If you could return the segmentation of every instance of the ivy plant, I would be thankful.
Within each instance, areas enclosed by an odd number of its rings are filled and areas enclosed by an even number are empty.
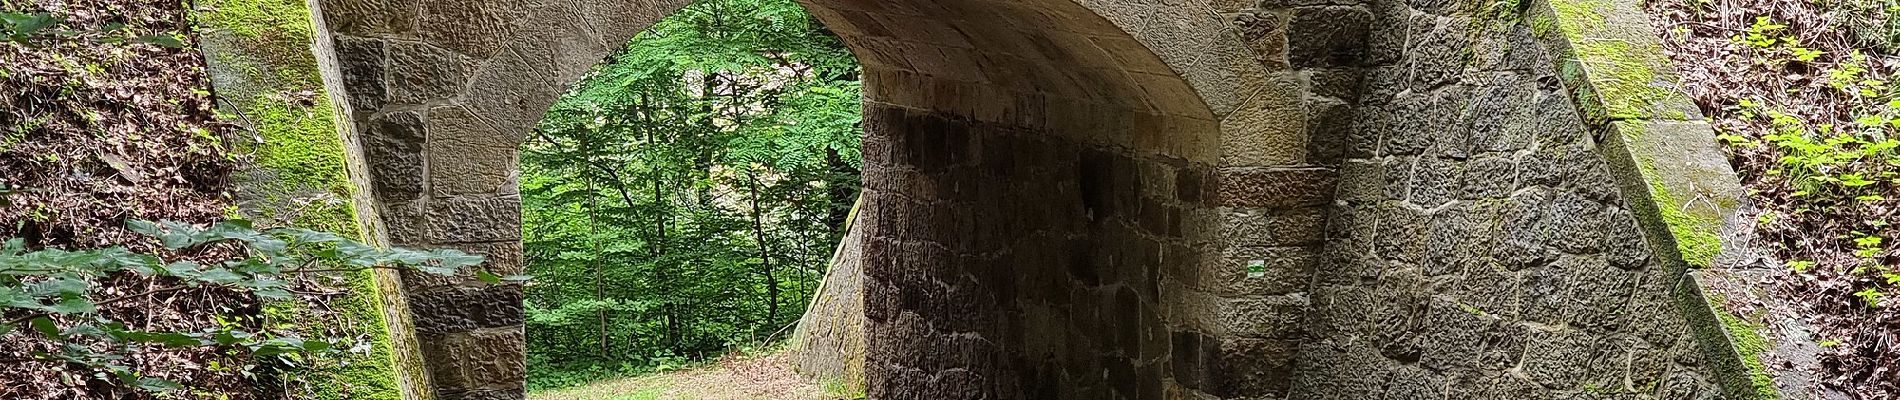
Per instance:
[[[308,338],[231,324],[195,331],[146,331],[99,311],[102,307],[165,293],[212,286],[254,296],[261,301],[296,301],[291,289],[296,278],[319,274],[334,275],[376,269],[401,269],[448,276],[482,262],[484,258],[453,250],[424,251],[376,247],[332,233],[295,228],[255,229],[248,221],[232,220],[203,227],[177,222],[131,221],[129,229],[156,239],[169,254],[234,254],[209,261],[176,260],[120,247],[90,250],[28,249],[20,238],[10,240],[0,247],[0,334],[38,335],[57,344],[57,350],[33,353],[28,360],[1,360],[63,362],[95,370],[95,377],[155,392],[181,389],[181,384],[145,376],[122,361],[143,346],[185,347],[214,346],[249,352],[253,360],[340,351],[323,338]],[[129,274],[151,278],[159,284],[140,293],[104,294],[100,280]],[[482,273],[483,281],[500,282],[490,274]]]

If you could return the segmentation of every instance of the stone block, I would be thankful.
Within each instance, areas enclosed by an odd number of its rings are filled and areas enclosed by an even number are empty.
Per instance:
[[[525,337],[520,326],[467,332],[419,335],[423,355],[428,365],[438,392],[457,393],[461,396],[491,396],[487,397],[462,397],[471,399],[510,398],[506,392],[519,389],[525,377]],[[479,392],[504,392],[483,395]]]
[[[1323,241],[1326,223],[1326,210],[1323,206],[1288,210],[1273,210],[1242,208],[1226,208],[1223,213],[1219,241],[1231,246],[1257,246],[1266,247],[1311,245]]]
[[[383,201],[380,213],[386,228],[388,237],[392,245],[399,246],[421,246],[430,244],[426,234],[426,219],[422,201]]]
[[[1404,63],[1413,71],[1410,84],[1415,88],[1431,87],[1458,79],[1469,60],[1466,49],[1469,45],[1469,32],[1464,26],[1469,23],[1467,17],[1445,17],[1428,14],[1419,14],[1412,17],[1408,34],[1410,40]]]
[[[371,36],[408,33],[414,30],[417,8],[405,1],[393,0],[322,0],[319,7],[323,13],[323,20],[334,33],[358,36]]]
[[[389,101],[396,104],[421,104],[430,101],[455,97],[467,83],[475,65],[465,56],[425,43],[397,41],[388,45],[388,81]]]
[[[520,57],[509,53],[505,53],[483,63],[473,76],[460,102],[472,113],[490,124],[495,130],[516,143],[520,143],[544,116],[549,108],[565,91],[567,83],[555,79],[554,72],[537,68]]]
[[[1378,226],[1378,235],[1375,240],[1378,254],[1387,259],[1416,265],[1426,261],[1430,235],[1430,216],[1423,210],[1408,204],[1390,203],[1380,211]]]
[[[422,2],[418,31],[421,38],[436,45],[479,59],[490,58],[499,52],[512,36],[517,26],[527,21],[526,4],[511,2],[492,2],[476,0],[436,0]]]
[[[1339,181],[1336,191],[1337,200],[1359,204],[1380,202],[1388,199],[1384,194],[1384,186],[1386,182],[1386,166],[1382,163],[1376,161],[1362,160],[1349,160],[1342,164],[1339,170]]]
[[[1277,166],[1302,164],[1307,158],[1308,143],[1306,123],[1307,119],[1301,89],[1290,75],[1279,75],[1271,79],[1235,111],[1220,120],[1221,144],[1221,166]]]
[[[443,334],[519,325],[523,322],[522,287],[517,284],[501,284],[461,287],[440,287],[424,289],[411,286],[408,299],[415,325],[419,333]]]
[[[1541,229],[1547,243],[1558,249],[1569,253],[1582,254],[1596,253],[1602,249],[1605,241],[1603,225],[1606,218],[1604,206],[1575,192],[1567,191],[1558,191],[1548,204],[1543,216]]]
[[[1227,398],[1276,397],[1285,395],[1292,382],[1294,363],[1299,344],[1299,340],[1232,338],[1221,340],[1218,367],[1213,370],[1216,383],[1211,393]]]
[[[526,396],[525,389],[504,389],[482,390],[460,390],[443,388],[438,395],[440,400],[525,400]]]
[[[1407,202],[1422,208],[1436,208],[1455,199],[1464,174],[1464,163],[1449,159],[1429,156],[1418,158],[1408,188],[1410,192],[1405,198]]]
[[[1560,388],[1568,388],[1579,387],[1588,378],[1592,368],[1591,362],[1599,349],[1597,341],[1585,333],[1573,331],[1533,331],[1531,339],[1527,346],[1523,362],[1520,367],[1523,373],[1536,383],[1545,387]]]
[[[425,232],[429,241],[441,244],[516,241],[521,238],[521,215],[519,197],[474,196],[462,197],[435,198],[429,200]]]
[[[1289,68],[1287,26],[1289,15],[1281,11],[1247,8],[1235,13],[1232,21],[1240,38],[1251,51],[1255,59],[1268,70],[1284,70]]]
[[[1401,366],[1393,369],[1388,376],[1389,382],[1382,399],[1391,400],[1436,399],[1445,398],[1446,380],[1443,376],[1434,373],[1414,366]]]
[[[1478,155],[1465,164],[1459,197],[1467,200],[1486,199],[1496,199],[1508,197],[1515,188],[1517,169],[1516,162],[1506,155]]]
[[[1316,168],[1284,169],[1272,168],[1223,168],[1220,172],[1219,184],[1220,206],[1279,209],[1320,206],[1329,202],[1336,182],[1336,172],[1330,169]]]
[[[1485,266],[1493,262],[1499,217],[1497,208],[1489,203],[1460,202],[1434,212],[1431,218],[1428,258],[1422,266],[1427,276],[1441,276],[1451,274],[1460,274],[1469,269]]]
[[[517,169],[517,144],[507,136],[495,131],[493,127],[462,106],[451,105],[432,108],[429,113],[428,131],[431,138],[428,143],[429,173],[431,192],[436,196],[480,194],[509,194],[515,191],[515,173]]]
[[[1328,97],[1309,97],[1307,101],[1308,120],[1306,125],[1308,129],[1308,161],[1314,164],[1333,166],[1337,165],[1345,155],[1354,128],[1353,119],[1356,113],[1351,105],[1339,99]]]
[[[376,195],[382,201],[408,201],[420,198],[424,188],[424,158],[422,150],[425,138],[423,122],[420,116],[414,112],[396,111],[376,115],[367,122],[363,138],[365,158]]]
[[[525,264],[523,246],[520,242],[498,242],[450,245],[446,248],[484,257],[484,262],[479,265],[466,268],[454,275],[439,275],[410,270],[402,270],[402,279],[404,286],[410,290],[423,290],[448,286],[486,286],[476,279],[477,271],[487,271],[503,277],[525,273]]]
[[[1238,300],[1227,300],[1221,303],[1217,311],[1217,317],[1225,334],[1239,337],[1280,339],[1297,338],[1301,331],[1302,315],[1310,302],[1304,294],[1290,294],[1292,295],[1270,296]]]
[[[1567,297],[1572,293],[1572,271],[1554,266],[1540,266],[1524,270],[1517,295],[1520,303],[1519,316],[1524,320],[1549,325],[1561,325],[1569,321],[1570,313],[1574,310],[1569,304],[1575,301]]]
[[[1613,267],[1600,255],[1585,256],[1563,256],[1552,267],[1571,275],[1572,291],[1568,297],[1572,325],[1607,330],[1619,330],[1631,316],[1625,308],[1632,297],[1637,275],[1628,271]]]
[[[386,69],[385,59],[386,49],[383,40],[336,36],[334,46],[334,51],[342,77],[344,91],[352,109],[362,113],[369,113],[381,108],[387,98],[384,78]]]
[[[1225,249],[1219,257],[1208,257],[1202,276],[1211,277],[1214,290],[1221,295],[1232,297],[1246,297],[1268,295],[1282,295],[1305,291],[1315,270],[1321,263],[1318,246],[1302,247],[1232,247]],[[1251,272],[1255,263],[1260,264],[1258,276]]]
[[[1366,51],[1366,41],[1373,15],[1363,7],[1331,6],[1295,7],[1287,24],[1288,58],[1293,68],[1303,68],[1345,66],[1357,66],[1362,60]]]

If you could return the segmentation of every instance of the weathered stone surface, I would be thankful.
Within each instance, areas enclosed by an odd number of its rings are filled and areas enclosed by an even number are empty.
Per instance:
[[[511,35],[517,25],[525,23],[547,23],[548,21],[526,21],[522,4],[513,2],[492,2],[476,0],[432,0],[421,3],[418,30],[422,39],[441,47],[476,58],[487,58],[493,56],[511,39]]]
[[[452,105],[432,108],[429,113],[428,130],[432,132],[455,132],[459,134],[429,141],[428,153],[432,194],[438,196],[504,193],[514,192],[516,155],[516,141],[500,133],[462,106]]]
[[[1640,206],[1654,196],[1624,196],[1628,166],[1605,161],[1618,147],[1594,141],[1573,98],[1578,82],[1529,26],[1495,20],[1512,10],[1459,0],[1298,0],[1162,3],[1149,0],[876,2],[816,0],[810,10],[863,57],[866,84],[865,213],[875,218],[862,239],[866,388],[873,398],[1295,398],[1300,399],[1545,398],[1632,379],[1666,379],[1663,392],[1708,393],[1686,325],[1668,299],[1672,278],[1646,246],[1655,238]],[[498,257],[492,268],[519,270],[520,210],[514,187],[515,147],[575,78],[641,28],[685,3],[679,0],[530,2],[326,0],[341,87],[346,89],[390,241],[411,246],[449,244]],[[519,309],[488,307],[521,295],[453,279],[410,276],[413,307],[443,311],[417,321],[430,336],[439,398],[519,398],[519,367],[494,358],[519,357]]]
[[[1227,209],[1228,216],[1221,229],[1222,239],[1231,245],[1240,246],[1296,246],[1314,244],[1323,240],[1326,218],[1322,208],[1305,208],[1285,211],[1276,211],[1257,209]]]
[[[464,269],[455,275],[439,275],[411,270],[402,270],[402,280],[405,287],[413,291],[420,291],[441,287],[462,285],[467,286],[477,286],[488,285],[477,280],[477,271],[486,271],[502,277],[519,275],[525,272],[525,264],[522,242],[496,242],[452,245],[446,247],[470,254],[484,256],[483,264]]]
[[[1366,41],[1372,16],[1370,12],[1360,7],[1323,6],[1319,7],[1300,7],[1293,9],[1287,30],[1288,56],[1293,67],[1300,68],[1334,66],[1356,66],[1364,59]]]
[[[397,0],[321,0],[320,5],[330,29],[337,33],[361,36],[367,36],[408,33],[414,29],[418,9],[408,2]]]
[[[417,331],[426,334],[443,334],[472,331],[477,329],[507,327],[521,324],[524,317],[522,306],[522,287],[517,284],[506,284],[471,286],[456,286],[425,288],[410,284],[405,280],[405,285],[410,287],[409,302]]]
[[[1291,169],[1251,169],[1223,168],[1220,173],[1220,205],[1232,207],[1277,208],[1309,207],[1322,205],[1330,199],[1335,181],[1335,172],[1329,169],[1313,168]]]
[[[472,243],[506,241],[518,241],[521,236],[519,224],[521,214],[519,200],[515,197],[472,196],[429,199],[425,234],[428,239],[437,243]]]
[[[512,399],[508,393],[519,393],[525,374],[525,337],[520,327],[452,333],[420,335],[424,355],[430,361],[429,366],[434,383],[443,397],[460,396],[465,399]]]
[[[1218,318],[1223,324],[1224,333],[1234,336],[1254,338],[1268,338],[1289,339],[1302,323],[1300,317],[1309,302],[1303,295],[1282,295],[1243,300],[1229,300],[1219,307]]]
[[[473,390],[467,391],[445,390],[438,398],[442,400],[524,400],[526,397],[525,389],[504,389],[502,390]]]
[[[390,102],[398,104],[419,104],[434,100],[450,98],[458,94],[466,83],[473,69],[473,63],[463,55],[426,43],[395,41],[388,44],[389,72],[388,90]]]
[[[1219,365],[1214,374],[1218,382],[1211,392],[1228,398],[1273,395],[1285,392],[1291,383],[1293,368],[1293,357],[1298,348],[1298,340],[1250,339],[1228,339],[1221,342]]]
[[[386,49],[382,40],[347,37],[338,37],[335,43],[334,52],[344,82],[343,91],[354,109],[360,113],[369,113],[381,107],[386,99],[386,88],[384,79],[386,68],[384,60],[386,56]]]
[[[425,137],[422,118],[414,112],[398,111],[381,114],[370,118],[364,135],[366,159],[372,184],[380,197],[390,200],[412,200],[420,197],[424,189],[424,158],[422,153]]]

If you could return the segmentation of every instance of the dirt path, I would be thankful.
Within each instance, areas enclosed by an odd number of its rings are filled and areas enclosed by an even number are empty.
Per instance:
[[[848,398],[840,395],[828,395],[824,389],[803,379],[790,369],[783,352],[766,356],[751,358],[730,357],[707,367],[644,376],[603,381],[584,386],[529,394],[529,400],[832,400]]]

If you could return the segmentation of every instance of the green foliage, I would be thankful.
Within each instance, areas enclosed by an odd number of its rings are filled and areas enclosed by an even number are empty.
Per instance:
[[[527,289],[531,388],[561,387],[612,376],[668,370],[781,336],[798,317],[822,274],[858,187],[861,88],[858,68],[847,49],[792,0],[703,0],[652,26],[589,75],[551,108],[522,153],[525,249],[530,273],[541,278]]]
[[[0,12],[0,38],[23,45],[33,45],[42,40],[71,39],[81,39],[92,40],[102,43],[123,43],[129,40],[136,43],[147,43],[175,49],[187,47],[185,43],[170,33],[157,33],[141,35],[129,38],[124,24],[114,23],[88,30],[63,29],[58,27],[64,22],[63,18],[44,12],[30,13]]]
[[[253,229],[248,221],[234,220],[203,227],[175,222],[132,221],[131,230],[154,238],[170,252],[219,251],[242,255],[211,262],[168,260],[157,255],[132,252],[121,247],[76,251],[49,249],[29,251],[20,239],[9,240],[0,250],[0,316],[0,333],[32,334],[61,344],[59,351],[34,354],[32,359],[12,361],[56,361],[84,366],[98,371],[97,377],[153,391],[169,391],[183,387],[177,383],[150,378],[124,365],[121,360],[147,346],[176,347],[216,346],[247,351],[253,359],[293,365],[310,354],[343,351],[324,338],[306,338],[272,329],[248,330],[241,324],[223,323],[217,328],[194,331],[143,331],[99,312],[99,307],[153,295],[203,287],[223,288],[268,301],[292,301],[293,282],[299,277],[313,275],[336,275],[378,268],[412,269],[434,274],[454,274],[462,268],[479,264],[483,258],[452,250],[420,251],[401,249],[380,249],[335,234],[295,228]],[[100,280],[126,274],[159,279],[159,285],[138,294],[104,293]]]

